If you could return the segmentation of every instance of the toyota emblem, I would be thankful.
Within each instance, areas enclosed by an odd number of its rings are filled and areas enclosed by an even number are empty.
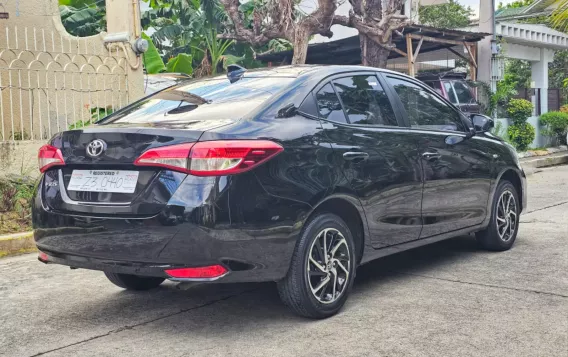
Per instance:
[[[95,139],[88,144],[86,150],[87,155],[94,158],[99,157],[106,149],[107,145],[103,140],[99,139]]]

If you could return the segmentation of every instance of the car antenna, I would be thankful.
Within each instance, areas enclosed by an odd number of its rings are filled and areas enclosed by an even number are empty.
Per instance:
[[[231,83],[233,83],[241,79],[244,74],[247,70],[244,68],[240,66],[235,64],[232,64],[227,67],[227,77]]]

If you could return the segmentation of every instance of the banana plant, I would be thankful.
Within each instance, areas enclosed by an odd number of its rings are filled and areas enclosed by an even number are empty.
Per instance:
[[[95,35],[105,30],[106,30],[106,20],[105,16],[106,10],[106,5],[104,1],[96,0],[59,0],[59,8],[61,20],[67,32],[74,36],[82,37]]]
[[[156,74],[165,72],[174,73],[182,73],[190,75],[193,75],[192,59],[191,55],[185,53],[181,53],[176,56],[171,58],[166,65],[162,59],[151,38],[144,33],[141,36],[148,41],[149,47],[143,56],[143,62],[147,74]]]

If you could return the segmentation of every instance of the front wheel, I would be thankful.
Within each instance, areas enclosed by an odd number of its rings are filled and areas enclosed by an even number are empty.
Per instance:
[[[166,279],[158,277],[147,277],[134,275],[114,273],[110,272],[104,272],[107,278],[115,285],[124,289],[131,290],[140,291],[149,290],[157,287]]]
[[[516,188],[509,181],[501,181],[496,190],[493,201],[490,223],[486,229],[476,233],[477,239],[483,249],[495,251],[504,251],[511,248],[516,238],[518,232],[520,209],[520,204]]]
[[[283,302],[299,315],[311,318],[325,318],[336,314],[344,304],[353,283],[356,267],[355,249],[353,237],[348,227],[341,218],[333,214],[326,213],[317,215],[306,226],[296,246],[289,271],[286,277],[278,283],[278,291]]]

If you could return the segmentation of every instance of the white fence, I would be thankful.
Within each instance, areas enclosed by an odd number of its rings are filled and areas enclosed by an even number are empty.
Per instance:
[[[52,135],[73,125],[80,127],[86,123],[97,120],[104,114],[122,107],[128,103],[128,81],[127,68],[128,64],[123,51],[119,49],[110,51],[99,43],[91,40],[60,35],[58,31],[52,31],[30,27],[4,26],[0,25],[0,141],[39,140],[49,139]]]

